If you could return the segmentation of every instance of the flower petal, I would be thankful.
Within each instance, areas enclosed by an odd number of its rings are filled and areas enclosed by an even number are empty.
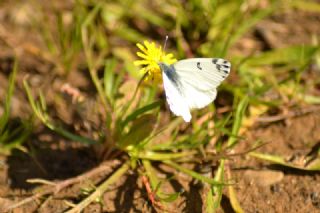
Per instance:
[[[138,60],[134,61],[134,65],[139,66],[143,66],[140,72],[148,73],[146,74],[148,75],[146,79],[150,79],[155,83],[163,81],[162,80],[162,73],[158,63],[161,62],[165,63],[169,65],[174,63],[177,61],[171,53],[167,54],[163,51],[161,46],[157,46],[155,42],[150,42],[146,40],[144,42],[143,40],[143,45],[139,43],[136,44],[140,51],[136,53],[138,57],[139,57],[143,60]]]
[[[140,57],[144,59],[148,59],[149,57],[149,56],[144,54],[140,52],[135,53]]]
[[[145,60],[137,60],[135,61],[134,62],[135,67],[136,66],[143,65],[148,65],[149,63],[149,61]]]
[[[139,43],[137,43],[136,46],[145,54],[147,54],[147,50],[144,46]]]

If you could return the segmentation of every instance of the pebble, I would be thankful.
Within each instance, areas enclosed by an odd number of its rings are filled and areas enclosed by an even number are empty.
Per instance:
[[[279,171],[265,170],[246,170],[244,174],[244,178],[251,183],[254,183],[260,186],[269,186],[275,184],[279,182],[283,179],[284,175],[283,172]]]

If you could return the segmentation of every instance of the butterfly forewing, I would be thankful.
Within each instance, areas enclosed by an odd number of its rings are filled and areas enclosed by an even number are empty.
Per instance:
[[[213,88],[217,88],[220,84],[229,74],[231,66],[229,62],[223,59],[213,58],[194,58],[190,59],[187,59],[176,62],[174,65],[175,70],[179,76],[184,82],[194,86],[200,90],[209,90]]]
[[[190,109],[195,108],[202,108],[209,104],[215,99],[217,94],[216,89],[221,83],[230,73],[230,63],[224,59],[212,58],[193,58],[179,61],[173,65],[175,71],[179,77],[182,89],[181,90],[187,102]]]

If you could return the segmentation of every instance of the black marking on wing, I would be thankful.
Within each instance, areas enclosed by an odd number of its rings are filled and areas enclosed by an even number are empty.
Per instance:
[[[231,68],[230,62],[229,62],[226,60],[219,58],[214,58],[213,57],[212,62],[215,66],[218,72],[222,74],[220,75],[224,80],[227,77],[230,71],[230,66]]]
[[[200,67],[200,62],[197,62],[197,68],[200,70],[202,70],[202,67]]]
[[[230,70],[230,63],[227,61],[223,59],[215,58],[213,58],[212,61],[213,64],[216,65],[216,69],[221,73],[222,72],[226,74],[227,75],[222,75],[223,79],[224,78],[229,74]]]
[[[212,63],[215,64],[217,64],[218,59],[214,58],[213,60],[212,58]]]

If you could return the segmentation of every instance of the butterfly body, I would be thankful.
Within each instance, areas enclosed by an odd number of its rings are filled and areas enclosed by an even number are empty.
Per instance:
[[[191,119],[191,115],[190,110],[202,108],[211,103],[216,97],[217,93],[216,89],[227,76],[229,75],[231,66],[230,62],[219,58],[195,58],[191,59],[187,59],[179,61],[171,66],[163,63],[159,63],[160,68],[162,71],[163,83],[166,96],[170,109],[175,115],[180,116],[188,123]]]

